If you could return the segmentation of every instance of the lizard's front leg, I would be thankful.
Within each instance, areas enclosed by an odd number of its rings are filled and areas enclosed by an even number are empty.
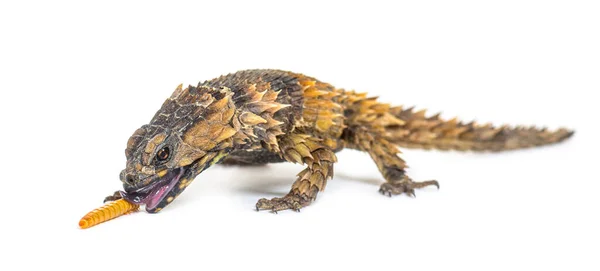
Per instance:
[[[289,209],[298,211],[303,207],[307,206],[316,199],[317,193],[325,188],[327,180],[333,176],[333,165],[337,160],[333,151],[328,147],[320,144],[319,140],[305,134],[290,134],[279,140],[279,146],[283,158],[290,162],[304,164],[308,167],[300,172],[289,193],[282,198],[260,199],[256,205],[256,210],[270,210],[276,213],[277,211]]]

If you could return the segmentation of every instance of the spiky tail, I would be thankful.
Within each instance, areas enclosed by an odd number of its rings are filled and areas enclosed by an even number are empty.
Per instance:
[[[457,119],[445,120],[439,118],[439,114],[431,117],[425,117],[425,110],[414,112],[412,108],[404,110],[400,107],[392,107],[389,112],[406,123],[406,124],[386,127],[386,134],[388,140],[402,147],[411,148],[471,151],[499,151],[519,149],[556,143],[569,138],[574,132],[563,128],[553,131],[531,127],[511,127],[505,126],[495,127],[490,124],[480,125],[473,123],[461,123]]]

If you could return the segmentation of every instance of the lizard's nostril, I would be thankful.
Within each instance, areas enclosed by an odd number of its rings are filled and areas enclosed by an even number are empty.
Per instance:
[[[132,185],[134,184],[134,179],[132,175],[128,174],[127,174],[125,170],[124,170],[120,172],[120,176],[119,177],[121,181],[127,184]]]
[[[126,182],[131,185],[135,184],[134,183],[134,178],[130,175],[129,174],[126,178]]]

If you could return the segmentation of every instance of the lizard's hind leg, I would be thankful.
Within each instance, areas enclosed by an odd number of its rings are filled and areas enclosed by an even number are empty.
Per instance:
[[[435,186],[439,189],[439,183],[434,180],[419,182],[415,182],[405,174],[406,163],[398,156],[399,152],[397,146],[380,137],[375,134],[371,133],[365,129],[351,129],[346,132],[346,140],[350,148],[356,149],[367,152],[376,164],[386,181],[385,183],[381,185],[379,191],[381,194],[391,196],[405,193],[410,196],[415,196],[415,189],[431,186]]]
[[[260,199],[256,205],[256,210],[270,210],[276,213],[277,211],[289,209],[297,211],[306,206],[316,199],[317,193],[325,188],[327,180],[333,176],[333,165],[337,160],[333,151],[327,146],[320,144],[319,140],[304,134],[290,134],[279,140],[279,145],[280,151],[284,159],[290,162],[304,164],[308,166],[300,172],[289,193],[282,198]]]

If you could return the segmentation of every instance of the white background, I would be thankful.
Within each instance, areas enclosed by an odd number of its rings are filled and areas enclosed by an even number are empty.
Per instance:
[[[600,237],[598,215],[600,184],[597,169],[600,135],[596,93],[600,86],[600,9],[597,1],[438,1],[331,3],[305,1],[258,3],[251,1],[185,4],[181,3],[52,1],[3,1],[0,5],[0,71],[2,187],[0,225],[1,270],[57,267],[63,270],[219,270],[344,270],[599,270]],[[192,84],[230,72],[252,68],[276,68],[303,73],[344,88],[368,92],[386,102],[442,111],[444,117],[460,116],[463,120],[573,128],[577,135],[562,145],[498,154],[403,150],[412,176],[416,180],[438,179],[442,189],[428,188],[417,192],[417,199],[401,196],[387,199],[376,192],[382,179],[368,155],[350,151],[340,152],[334,178],[314,204],[300,212],[254,212],[256,199],[284,195],[302,166],[283,164],[257,168],[215,167],[200,175],[181,197],[159,214],[135,213],[83,231],[76,227],[79,217],[101,205],[103,197],[121,188],[117,175],[125,165],[124,150],[126,141],[136,128],[146,123],[179,83]]]

